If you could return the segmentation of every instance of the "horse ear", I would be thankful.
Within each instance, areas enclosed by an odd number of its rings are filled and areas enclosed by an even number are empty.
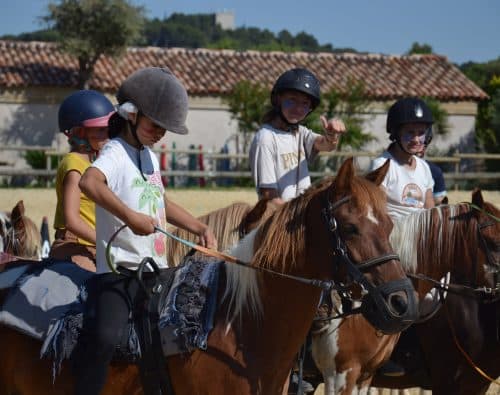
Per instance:
[[[349,157],[344,161],[342,165],[338,171],[333,184],[335,190],[344,190],[349,189],[350,183],[354,178],[356,174],[354,166],[354,157]]]
[[[23,200],[20,200],[13,209],[11,213],[11,221],[13,224],[17,222],[18,222],[18,220],[24,216],[25,210]]]
[[[483,209],[484,201],[480,188],[475,188],[472,193],[472,204],[473,204]]]
[[[387,159],[385,163],[380,167],[373,171],[365,175],[365,178],[377,185],[380,185],[384,179],[386,175],[390,165],[390,159]]]

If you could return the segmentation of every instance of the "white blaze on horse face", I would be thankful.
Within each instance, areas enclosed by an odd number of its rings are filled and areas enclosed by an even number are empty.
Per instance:
[[[378,219],[375,216],[372,207],[369,206],[367,209],[367,218],[371,221],[376,225],[380,224],[379,223]]]

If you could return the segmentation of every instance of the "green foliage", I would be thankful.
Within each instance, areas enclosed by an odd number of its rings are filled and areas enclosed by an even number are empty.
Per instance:
[[[460,68],[465,75],[473,81],[489,95],[489,99],[479,103],[476,121],[476,143],[479,150],[491,153],[500,153],[500,57],[495,60],[484,63],[476,63],[470,62],[463,64]],[[487,161],[486,164],[488,169],[494,170],[494,166],[498,166],[497,163]]]
[[[423,43],[423,44],[417,43],[419,42],[415,42],[411,45],[413,46],[408,50],[407,54],[409,55],[414,54],[431,54],[433,53],[433,49],[431,45]]]
[[[448,122],[448,113],[442,107],[439,101],[435,99],[428,97],[424,97],[422,98],[430,109],[434,120],[433,131],[436,135],[440,135],[443,136],[448,134],[450,130],[450,126]]]
[[[368,142],[372,141],[375,137],[372,134],[363,132],[363,124],[367,119],[361,115],[366,114],[370,100],[367,95],[365,86],[363,82],[349,79],[344,90],[337,90],[333,89],[323,95],[322,99],[324,104],[322,110],[326,117],[330,118],[334,117],[342,119],[345,124],[347,133],[341,139],[339,145],[339,150],[343,147],[348,146],[355,150],[359,149]]]
[[[140,36],[144,17],[144,7],[135,7],[127,0],[62,0],[58,3],[48,3],[48,14],[42,18],[51,25],[53,29],[59,33],[60,37],[59,43],[62,50],[76,57],[79,62],[79,87],[84,89],[92,74],[95,64],[101,55],[118,56],[122,54],[130,44]]]
[[[223,100],[228,104],[232,119],[237,120],[239,130],[244,134],[244,152],[247,152],[250,138],[249,133],[254,132],[258,129],[261,121],[266,111],[270,106],[269,96],[270,94],[268,89],[260,84],[255,84],[248,81],[241,81],[235,85],[232,92]]]

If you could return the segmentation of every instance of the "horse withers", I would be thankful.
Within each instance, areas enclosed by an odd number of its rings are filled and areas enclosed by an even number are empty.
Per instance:
[[[290,371],[315,315],[322,287],[343,287],[355,281],[362,283],[363,292],[376,294],[366,315],[382,326],[384,330],[401,330],[412,322],[411,313],[415,308],[412,287],[407,285],[405,274],[389,243],[389,236],[392,226],[385,207],[385,196],[378,186],[388,168],[382,167],[370,175],[368,180],[355,174],[353,162],[351,158],[343,164],[335,179],[327,180],[279,208],[259,227],[246,236],[231,252],[241,261],[249,262],[248,267],[227,263],[222,273],[213,330],[209,334],[206,349],[167,358],[167,365],[175,395],[194,394],[282,394]],[[2,350],[0,365],[0,394],[52,394],[62,394],[70,392],[73,384],[69,366],[65,363],[60,374],[52,385],[47,361],[38,359],[39,343],[3,326],[0,330],[0,346]],[[112,363],[103,394],[129,394],[142,392],[136,366]],[[379,310],[382,319],[376,318]]]
[[[500,287],[497,280],[500,267],[500,211],[492,204],[485,202],[480,191],[476,189],[472,196],[472,203],[442,206],[420,212],[404,219],[395,225],[391,239],[409,274],[417,273],[416,287],[422,301],[436,294],[437,307],[434,302],[422,303],[422,307],[429,306],[424,315],[427,321],[417,323],[409,330],[404,332],[392,358],[404,367],[407,374],[402,377],[375,376],[372,384],[379,387],[406,388],[418,386],[432,389],[434,394],[484,394],[491,382],[485,377],[495,378],[500,375],[500,348],[499,337]],[[345,319],[333,320],[323,331],[313,338],[313,352],[315,360],[324,377],[326,394],[351,394],[358,390],[367,390],[378,368],[391,354],[397,339],[393,336],[383,336],[360,316],[353,316]],[[433,286],[441,288],[441,292],[429,292]],[[487,375],[482,375],[478,369]]]

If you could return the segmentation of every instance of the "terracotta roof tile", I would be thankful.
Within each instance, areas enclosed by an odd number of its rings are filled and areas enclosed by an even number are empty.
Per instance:
[[[388,100],[407,95],[428,96],[447,101],[484,100],[488,96],[445,57],[436,55],[423,55],[401,56],[374,54],[361,54],[313,53],[297,52],[293,53],[198,49],[145,47],[130,47],[121,59],[103,57],[97,62],[94,75],[90,82],[90,88],[113,93],[129,74],[144,66],[168,66],[185,85],[190,94],[203,95],[223,95],[229,93],[238,81],[247,80],[261,83],[270,88],[279,74],[291,67],[307,67],[319,77],[324,91],[334,88],[343,90],[350,79],[364,81],[369,97],[375,100]],[[41,86],[76,87],[78,64],[75,58],[60,52],[55,43],[0,41],[0,86],[10,88]]]

